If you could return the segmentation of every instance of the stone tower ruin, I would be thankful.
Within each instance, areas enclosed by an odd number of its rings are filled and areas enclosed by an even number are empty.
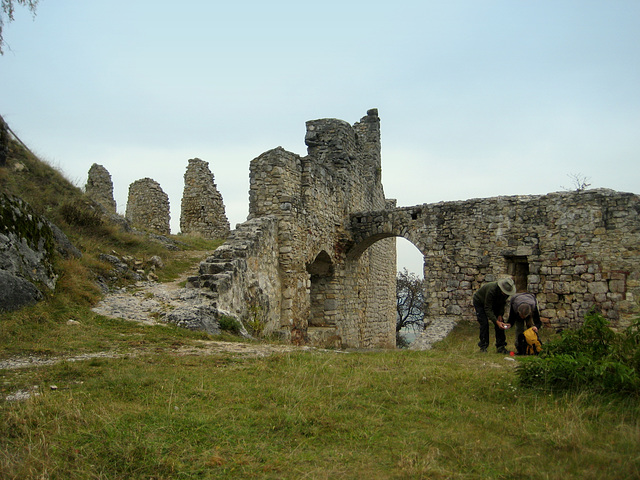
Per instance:
[[[250,323],[260,322],[265,332],[278,333],[295,343],[370,348],[395,346],[395,286],[396,264],[395,238],[387,238],[354,255],[349,255],[350,241],[349,224],[351,215],[357,212],[382,210],[394,204],[385,198],[381,182],[380,121],[375,108],[354,125],[337,119],[322,119],[307,122],[306,142],[309,152],[304,158],[279,147],[264,153],[251,162],[249,220],[232,232],[227,242],[201,264],[199,275],[188,279],[188,286],[202,288],[202,294],[209,296],[220,312]]]
[[[125,217],[134,225],[161,235],[168,235],[170,232],[170,211],[168,195],[163,191],[158,182],[149,178],[145,178],[136,181],[131,184],[129,189],[127,205]]]
[[[198,158],[189,159],[184,178],[184,188],[181,206],[180,228],[183,234],[198,235],[207,238],[226,238],[230,230],[230,225],[225,213],[225,209],[222,197],[215,184],[214,177],[209,168],[208,163]]]
[[[109,213],[116,214],[116,203],[113,194],[113,185],[111,175],[104,166],[94,163],[89,169],[87,182],[85,186],[85,191],[88,197],[104,207]]]

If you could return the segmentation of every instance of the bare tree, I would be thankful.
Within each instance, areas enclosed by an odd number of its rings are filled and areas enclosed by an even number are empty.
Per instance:
[[[5,43],[3,35],[3,27],[5,23],[9,23],[14,20],[15,5],[19,5],[26,6],[32,13],[35,17],[36,8],[39,0],[1,0],[0,21],[0,55],[4,54],[4,49]]]
[[[573,187],[569,188],[562,186],[563,190],[580,192],[586,190],[592,184],[588,183],[589,178],[579,173],[576,174],[572,173],[567,175],[572,181]]]
[[[397,274],[396,292],[397,304],[397,315],[396,332],[407,327],[411,327],[417,330],[422,330],[424,326],[425,309],[426,305],[424,299],[424,281],[415,274],[408,272],[405,267],[402,271]]]

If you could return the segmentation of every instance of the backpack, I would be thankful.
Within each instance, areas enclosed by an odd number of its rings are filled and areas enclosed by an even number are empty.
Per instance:
[[[538,333],[531,328],[529,328],[519,335],[518,342],[517,355],[535,355],[539,354],[542,350],[542,344],[539,337]]]

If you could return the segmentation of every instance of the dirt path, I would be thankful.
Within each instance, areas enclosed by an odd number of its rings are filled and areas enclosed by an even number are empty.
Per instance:
[[[92,310],[96,313],[108,317],[129,320],[151,325],[162,324],[158,320],[164,313],[190,302],[194,304],[199,303],[196,290],[186,289],[180,285],[189,277],[196,274],[200,263],[197,263],[172,282],[161,283],[153,281],[140,281],[133,285],[108,293]],[[203,259],[208,252],[200,252]],[[191,256],[198,252],[190,252]]]

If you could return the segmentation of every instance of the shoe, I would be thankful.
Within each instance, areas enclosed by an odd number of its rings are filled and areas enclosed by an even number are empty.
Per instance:
[[[497,349],[497,353],[500,354],[507,354],[510,352],[504,347],[500,347],[498,348]]]

